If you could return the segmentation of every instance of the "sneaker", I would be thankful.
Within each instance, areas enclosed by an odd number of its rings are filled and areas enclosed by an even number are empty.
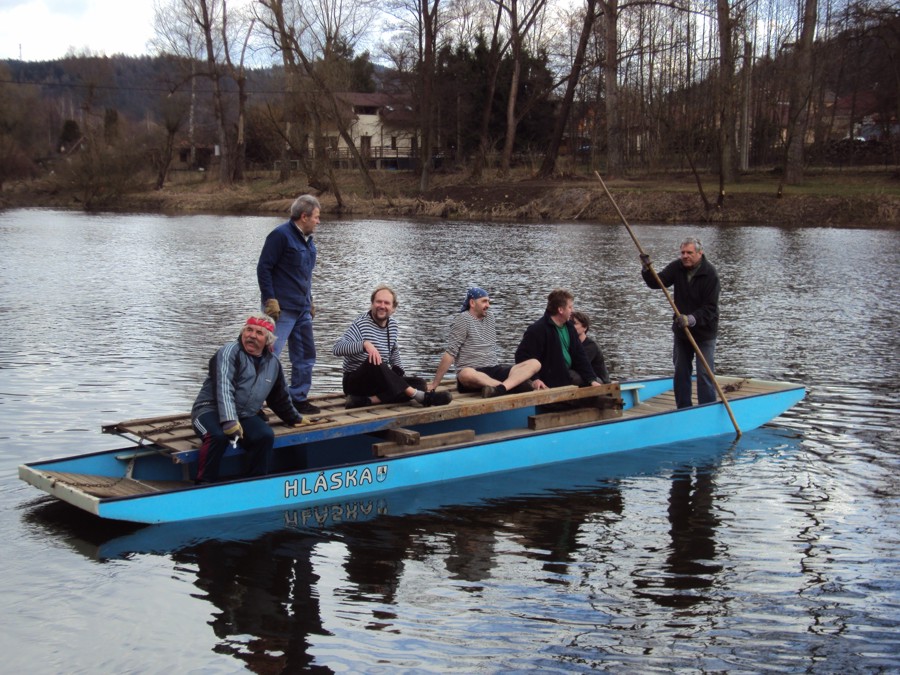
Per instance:
[[[423,406],[446,405],[452,401],[452,394],[447,391],[426,391]]]
[[[371,399],[369,397],[357,395],[348,395],[346,399],[345,409],[351,409],[369,406],[372,405]]]
[[[321,412],[320,408],[314,405],[307,400],[298,401],[294,399],[293,404],[296,410],[302,415],[313,415],[318,414]]]
[[[514,394],[523,393],[529,393],[534,391],[533,385],[530,380],[527,380],[513,388],[509,393],[516,393]]]
[[[504,386],[501,384],[496,386],[492,386],[488,385],[483,387],[481,392],[482,398],[490,398],[498,396],[505,395],[509,393]]]

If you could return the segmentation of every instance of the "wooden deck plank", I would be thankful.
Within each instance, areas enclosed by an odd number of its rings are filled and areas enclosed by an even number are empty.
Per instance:
[[[99,497],[123,497],[158,492],[164,492],[189,487],[194,484],[186,481],[142,481],[129,478],[119,478],[62,472],[46,471],[45,475],[52,480],[60,482],[70,487],[76,488],[88,494]]]

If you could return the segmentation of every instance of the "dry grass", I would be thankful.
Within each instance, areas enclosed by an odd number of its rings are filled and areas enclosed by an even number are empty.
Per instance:
[[[900,180],[894,170],[849,170],[809,171],[802,186],[784,186],[779,198],[780,177],[772,172],[746,174],[738,182],[727,186],[724,208],[705,210],[694,176],[687,173],[604,179],[629,222],[740,222],[849,227],[900,227]],[[429,191],[418,194],[418,176],[409,172],[379,171],[372,174],[381,193],[377,198],[367,194],[361,177],[354,171],[340,171],[336,173],[341,196],[340,204],[332,192],[319,195],[326,213],[352,217],[385,216],[489,220],[579,220],[616,223],[619,217],[592,173],[569,174],[549,180],[533,180],[529,171],[521,168],[505,179],[490,171],[478,184],[470,182],[464,173],[438,172],[432,175]],[[296,195],[313,191],[299,174],[283,184],[273,172],[250,172],[242,183],[223,187],[212,173],[176,172],[163,191],[152,190],[126,195],[108,208],[119,210],[178,213],[251,213],[284,215]],[[33,181],[2,192],[5,206],[46,206],[79,207],[65,191],[47,181]],[[708,201],[716,202],[718,178],[710,174],[701,177]]]

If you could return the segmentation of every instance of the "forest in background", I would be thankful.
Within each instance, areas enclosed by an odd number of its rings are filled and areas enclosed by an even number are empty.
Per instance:
[[[214,178],[226,186],[244,180],[247,169],[279,165],[285,181],[297,165],[307,184],[341,201],[340,180],[323,149],[325,130],[336,126],[345,140],[350,137],[334,100],[341,92],[386,92],[412,100],[420,139],[416,168],[420,192],[429,190],[435,170],[462,172],[472,182],[507,178],[517,165],[542,178],[599,170],[611,176],[688,172],[717,175],[716,198],[701,195],[709,208],[720,207],[726,188],[749,170],[778,169],[787,185],[800,184],[809,165],[897,165],[900,76],[900,8],[889,2],[678,1],[665,3],[588,0],[573,4],[543,0],[397,0],[352,3],[263,0],[235,9],[218,0],[173,0],[158,5],[156,55],[137,58],[83,54],[43,63],[0,61],[0,184],[52,176],[68,189],[79,191],[85,208],[97,208],[149,183],[165,191],[180,149],[218,147]],[[377,182],[357,152],[359,178],[371,196],[381,193]]]

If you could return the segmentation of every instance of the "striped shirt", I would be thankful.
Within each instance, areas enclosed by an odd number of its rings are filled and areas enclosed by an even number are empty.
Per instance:
[[[383,361],[391,366],[402,367],[398,344],[399,326],[393,317],[389,318],[386,327],[379,326],[372,318],[368,311],[356,318],[346,331],[342,338],[333,345],[332,353],[336,356],[344,356],[342,368],[344,373],[354,372],[369,358],[363,346],[364,341],[370,341],[380,353]]]
[[[483,319],[476,319],[469,310],[457,314],[453,321],[447,343],[446,352],[454,358],[456,370],[467,367],[476,368],[481,368],[499,365],[497,353],[497,341],[495,319],[493,314],[488,312]]]

